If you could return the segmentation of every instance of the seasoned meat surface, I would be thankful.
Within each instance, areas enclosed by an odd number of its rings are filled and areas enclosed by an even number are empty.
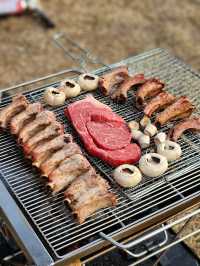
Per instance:
[[[56,118],[54,113],[50,111],[44,110],[46,111],[43,111],[38,114],[37,115],[35,119],[23,127],[21,131],[19,132],[18,139],[19,143],[25,144],[28,140],[42,129],[51,123],[51,122],[56,121]]]
[[[162,109],[163,109],[171,104],[175,101],[176,97],[173,95],[167,92],[161,92],[147,104],[144,110],[144,114],[149,117],[151,117],[153,113]]]
[[[72,183],[69,187],[65,192],[65,198],[69,205],[72,210],[77,217],[80,224],[84,222],[89,216],[98,210],[102,208],[110,207],[111,206],[115,206],[117,202],[114,194],[108,191],[109,186],[107,182],[101,177],[95,173],[89,171],[84,174],[80,176],[74,181]]]
[[[25,96],[21,95],[16,95],[18,96],[15,96],[10,104],[0,110],[0,127],[4,129],[7,127],[12,118],[20,112],[24,110],[27,107],[28,103],[28,102]]]
[[[49,180],[48,184],[51,188],[53,192],[58,192],[65,188],[77,177],[88,170],[91,166],[87,159],[82,155],[80,154],[75,154],[68,158],[67,158],[61,162],[59,166],[50,174],[48,178]]]
[[[181,96],[178,100],[166,108],[163,112],[160,113],[156,116],[155,125],[159,127],[160,126],[164,125],[167,122],[173,120],[175,120],[189,117],[195,108],[187,96]]]
[[[57,136],[64,133],[64,128],[62,124],[56,121],[53,121],[52,123],[42,130],[40,131],[28,140],[23,146],[24,150],[26,154],[30,154],[33,149],[43,140],[47,139],[51,139],[52,137]]]
[[[100,89],[104,95],[109,95],[114,86],[123,82],[128,76],[128,70],[126,66],[120,66],[102,76],[100,79],[99,84]]]
[[[33,161],[33,165],[37,167],[41,167],[39,166],[46,160],[56,151],[64,147],[66,142],[67,143],[72,142],[72,136],[68,134],[64,134],[66,135],[61,135],[57,136],[50,140],[45,140],[34,148],[31,152],[32,159]]]
[[[118,102],[122,103],[126,101],[128,96],[127,95],[128,91],[134,86],[138,85],[139,84],[143,84],[145,81],[144,74],[137,74],[135,75],[127,78],[123,81],[112,95],[111,98],[117,102]]]
[[[146,103],[145,104],[146,99],[152,98],[153,97],[160,93],[163,89],[165,84],[158,79],[154,78],[149,78],[151,79],[146,80],[138,89],[136,93],[136,106],[140,109],[144,107]]]
[[[66,143],[61,149],[52,154],[52,156],[48,158],[45,162],[41,164],[40,169],[42,172],[43,176],[47,176],[48,177],[52,171],[54,171],[62,161],[66,158],[70,157],[75,154],[81,154],[81,151],[78,145],[74,143]]]
[[[168,137],[174,141],[176,142],[180,137],[186,130],[190,130],[198,132],[200,132],[200,117],[194,117],[186,119],[185,120],[180,122],[172,128],[170,130],[168,134]]]
[[[39,103],[34,103],[32,104],[28,104],[25,110],[21,112],[12,118],[10,125],[11,133],[14,134],[18,134],[20,130],[21,130],[24,125],[30,121],[30,119],[33,120],[35,115],[42,111],[42,105]]]

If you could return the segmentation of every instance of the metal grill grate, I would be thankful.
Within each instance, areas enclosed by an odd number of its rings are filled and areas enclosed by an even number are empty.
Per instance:
[[[93,215],[82,225],[78,225],[72,216],[71,212],[63,202],[63,192],[53,196],[46,190],[44,183],[37,170],[32,167],[30,162],[25,160],[21,150],[18,148],[14,139],[9,133],[4,133],[0,135],[0,165],[1,173],[6,183],[13,193],[24,212],[40,235],[49,251],[57,257],[61,257],[70,252],[74,248],[81,248],[91,242],[99,239],[97,232],[103,231],[107,233],[122,230],[129,226],[133,226],[157,213],[162,212],[170,206],[174,206],[180,202],[196,195],[199,191],[200,186],[199,151],[200,140],[199,136],[189,133],[179,141],[183,151],[183,156],[179,161],[171,163],[167,173],[163,176],[158,178],[152,179],[144,177],[142,183],[137,187],[133,189],[121,189],[113,183],[112,190],[118,197],[118,204],[115,209],[108,208]],[[144,72],[145,76],[156,76],[168,83],[166,89],[177,95],[187,95],[191,98],[198,108],[197,113],[200,106],[200,99],[196,88],[200,86],[200,78],[187,66],[161,49],[157,49],[150,52],[125,60],[110,67],[114,67],[121,64],[127,64],[131,73],[135,73]],[[103,103],[107,104],[117,113],[129,121],[134,119],[138,120],[142,118],[142,113],[134,109],[133,97],[130,92],[127,103],[123,105],[119,105],[111,102],[109,98],[103,97],[100,93],[96,92],[94,96]],[[95,167],[112,182],[113,182],[111,175],[113,169],[98,159],[91,157],[85,153],[88,158]],[[65,130],[73,134],[75,140],[82,146],[76,134],[70,124],[63,115],[63,107],[54,109],[59,120],[65,123]],[[31,101],[42,101],[43,87],[27,94]],[[75,99],[68,101],[66,105],[86,96],[83,94]],[[8,103],[10,99],[7,98],[2,102],[1,107]],[[95,73],[101,74],[107,69],[105,68]],[[167,130],[170,125],[168,125],[162,129]],[[153,150],[153,145],[147,150]]]

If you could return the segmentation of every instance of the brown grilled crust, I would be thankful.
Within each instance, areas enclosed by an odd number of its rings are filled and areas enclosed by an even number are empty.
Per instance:
[[[176,142],[180,137],[186,130],[190,130],[200,132],[200,117],[192,117],[194,118],[186,119],[186,120],[179,123],[174,127],[169,130],[168,134],[168,138],[169,138]]]
[[[176,98],[175,96],[167,92],[161,92],[147,104],[144,110],[144,114],[149,117],[151,117],[154,112],[157,111],[161,110],[168,106],[174,102]]]
[[[99,88],[104,95],[109,95],[111,91],[113,86],[117,84],[120,84],[125,79],[128,77],[128,71],[127,66],[120,66],[111,71],[112,72],[107,73],[101,77],[100,76],[99,83]]]
[[[136,107],[140,109],[144,107],[146,103],[145,102],[146,100],[155,96],[159,94],[163,89],[165,84],[163,82],[156,78],[151,78],[147,80],[146,81],[146,82],[140,86],[136,93]]]
[[[175,102],[169,106],[162,112],[158,114],[155,120],[155,125],[159,127],[160,126],[164,125],[167,122],[173,120],[177,120],[189,117],[191,115],[195,108],[187,96],[182,96]]]
[[[143,84],[145,81],[144,74],[136,74],[135,76],[129,77],[123,81],[112,95],[111,98],[115,101],[121,103],[125,102],[127,99],[127,94],[130,89],[134,86],[138,85],[139,84]]]

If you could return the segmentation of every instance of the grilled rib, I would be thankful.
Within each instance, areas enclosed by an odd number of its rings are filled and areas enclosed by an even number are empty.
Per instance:
[[[19,143],[25,143],[33,136],[43,129],[48,125],[54,121],[56,121],[56,118],[54,113],[50,111],[45,110],[38,114],[37,114],[35,119],[23,127],[18,136],[18,139]]]
[[[77,178],[69,187],[65,192],[65,199],[74,213],[77,217],[80,224],[84,222],[89,216],[98,210],[106,207],[115,206],[117,202],[116,197],[114,194],[108,191],[109,186],[107,182],[101,177],[94,172],[90,170]]]
[[[189,117],[195,108],[190,101],[187,96],[182,96],[175,102],[169,106],[162,112],[158,114],[155,121],[155,125],[158,127],[161,126],[167,122],[172,120],[176,120]]]
[[[48,177],[51,173],[51,172],[55,170],[60,163],[66,158],[70,157],[75,154],[81,154],[81,151],[78,145],[74,143],[68,143],[64,145],[62,149],[59,150],[52,154],[52,156],[48,158],[45,162],[41,164],[40,169],[43,175],[44,176]]]
[[[151,117],[153,113],[159,110],[163,109],[171,104],[175,101],[176,97],[171,94],[167,92],[161,92],[147,104],[144,110],[144,114],[149,117]]]
[[[128,71],[127,66],[120,66],[111,71],[112,72],[107,73],[101,77],[99,83],[99,87],[101,91],[104,95],[109,95],[114,85],[120,84],[124,79],[128,77]]]
[[[135,76],[131,77],[129,77],[123,81],[112,95],[111,98],[117,102],[123,103],[124,102],[127,100],[127,94],[130,89],[134,86],[139,84],[143,84],[145,82],[144,75],[145,74],[136,74]]]
[[[144,107],[145,105],[145,100],[149,98],[151,98],[155,96],[161,92],[165,84],[158,79],[154,78],[149,78],[151,79],[146,80],[146,82],[140,86],[136,93],[136,106],[140,109]]]
[[[195,117],[187,119],[186,120],[181,122],[176,125],[174,126],[176,127],[171,128],[168,134],[168,137],[174,141],[176,142],[180,137],[186,130],[190,130],[198,132],[200,132],[200,117]]]
[[[11,103],[4,108],[0,110],[0,127],[4,129],[7,127],[12,118],[20,112],[24,110],[27,107],[28,103],[27,99],[22,95],[18,95],[14,97]]]
[[[88,170],[91,166],[87,159],[82,155],[80,154],[75,154],[68,158],[67,158],[61,162],[59,166],[50,174],[48,178],[49,180],[48,185],[51,189],[55,193],[60,191],[67,187],[73,180],[80,175]]]
[[[10,125],[11,133],[14,134],[18,134],[19,132],[26,123],[30,122],[30,119],[34,119],[35,115],[42,111],[42,105],[39,103],[34,103],[32,104],[28,104],[28,105],[25,110],[21,112],[12,118]]]
[[[46,160],[56,151],[64,147],[66,142],[67,143],[72,142],[72,136],[68,134],[64,134],[66,135],[60,135],[50,140],[46,140],[38,145],[37,147],[32,150],[31,154],[33,162],[33,165],[37,167],[41,167],[39,166]]]
[[[62,124],[56,121],[53,121],[51,124],[44,129],[40,131],[35,135],[28,140],[23,146],[24,151],[27,155],[31,153],[31,152],[36,146],[40,144],[41,141],[47,139],[51,139],[51,138],[59,135],[64,133],[64,128]]]

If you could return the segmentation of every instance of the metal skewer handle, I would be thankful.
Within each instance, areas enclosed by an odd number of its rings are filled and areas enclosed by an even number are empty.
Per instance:
[[[127,244],[122,244],[115,240],[110,236],[102,232],[100,232],[100,236],[104,239],[108,241],[118,248],[121,249],[130,255],[134,258],[140,258],[143,256],[147,255],[146,257],[144,258],[132,265],[136,265],[142,261],[155,255],[168,248],[172,246],[172,243],[167,245],[163,247],[167,242],[168,241],[167,230],[178,224],[187,220],[199,214],[200,214],[200,209],[198,209],[178,219],[177,220],[166,225],[162,225],[161,228],[157,229],[138,238]],[[150,248],[149,251],[152,251],[158,248],[162,248],[158,250],[148,255],[147,256],[148,250],[137,254],[129,250],[130,249],[139,244],[157,235],[163,232],[164,232],[165,236],[165,238],[161,243]],[[190,237],[198,233],[200,233],[200,229],[197,229],[197,230],[173,242],[173,245],[177,244],[185,239]]]
[[[84,48],[78,44],[78,43],[73,40],[65,33],[58,33],[54,35],[53,40],[57,47],[61,48],[66,56],[71,59],[80,66],[81,69],[85,72],[89,72],[89,64],[93,65],[92,66],[92,70],[94,70],[94,65],[98,65],[102,67],[107,67],[105,68],[110,69],[110,66],[106,64],[99,58],[93,55],[89,50]]]

